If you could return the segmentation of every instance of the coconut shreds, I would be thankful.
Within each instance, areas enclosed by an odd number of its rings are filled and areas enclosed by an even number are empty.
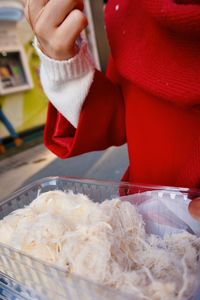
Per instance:
[[[134,205],[119,199],[106,200],[102,203],[94,203],[84,195],[71,192],[52,191],[40,195],[29,206],[15,211],[0,221],[0,242],[4,243],[35,257],[65,268],[70,272],[101,284],[119,289],[127,293],[132,293],[139,299],[160,300],[178,300],[189,299],[194,293],[197,283],[197,272],[199,268],[200,242],[198,238],[185,231],[171,235],[167,235],[162,238],[155,235],[146,234],[143,220]]]

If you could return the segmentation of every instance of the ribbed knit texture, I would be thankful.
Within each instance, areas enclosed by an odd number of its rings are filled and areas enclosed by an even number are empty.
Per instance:
[[[95,70],[94,63],[89,51],[86,41],[81,40],[80,48],[78,54],[74,57],[68,60],[64,61],[60,61],[52,59],[45,55],[40,49],[36,37],[34,40],[34,46],[41,60],[40,75],[42,85],[43,89],[49,100],[54,106],[75,128],[77,127],[80,113],[83,104],[93,80]]]
[[[182,1],[164,0],[136,0],[128,1],[110,0],[106,10],[107,29],[110,42],[112,45],[112,54],[119,72],[126,78],[134,82],[139,86],[152,94],[183,105],[191,105],[200,103],[200,5],[193,5],[194,1],[187,1],[187,4],[181,4],[175,3]]]
[[[70,59],[62,61],[55,60],[50,58],[43,53],[40,49],[38,44],[37,39],[34,39],[34,46],[39,56],[42,63],[43,68],[48,77],[49,81],[51,81],[55,83],[57,82],[58,84],[69,81],[69,80],[74,79],[81,77],[86,74],[93,69],[94,69],[94,63],[89,51],[88,52],[88,47],[86,42],[84,41],[83,40],[79,51],[77,55]]]
[[[107,78],[103,73],[96,72],[81,111],[76,131],[71,125],[51,104],[49,108],[45,135],[45,144],[60,157],[65,158],[91,151],[101,150],[113,145],[120,145],[127,141],[130,164],[126,180],[133,182],[164,185],[192,187],[200,187],[200,33],[200,5],[196,5],[193,0],[109,0],[106,9],[106,24],[112,56],[108,67]]]

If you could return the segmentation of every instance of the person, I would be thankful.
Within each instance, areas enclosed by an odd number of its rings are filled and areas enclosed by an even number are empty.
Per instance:
[[[23,142],[23,141],[19,136],[12,125],[8,118],[6,116],[2,109],[2,107],[0,104],[0,122],[6,127],[10,134],[13,139],[15,146],[19,147]],[[3,143],[3,140],[0,136],[0,154],[4,154],[6,153],[6,149]]]
[[[54,0],[27,0],[25,10],[27,18],[36,36],[35,46],[41,60],[41,81],[45,92],[50,100],[44,137],[44,141],[47,147],[58,156],[63,159],[90,151],[101,150],[113,145],[118,146],[127,142],[129,155],[130,165],[122,180],[147,184],[170,186],[178,186],[192,188],[200,188],[200,45],[200,6],[198,0],[109,0],[106,6],[105,13],[106,28],[110,47],[110,57],[106,75],[96,70],[85,41],[78,43],[80,33],[87,25],[87,20],[83,12],[83,1],[77,0],[58,1]]]

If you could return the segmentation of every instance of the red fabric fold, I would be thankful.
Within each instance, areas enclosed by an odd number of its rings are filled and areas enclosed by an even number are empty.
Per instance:
[[[126,139],[124,104],[120,89],[116,86],[101,73],[96,70],[94,81],[91,87],[87,98],[83,106],[81,114],[79,119],[78,128],[76,129],[57,111],[51,103],[49,105],[47,119],[44,136],[44,143],[50,150],[61,158],[67,158],[91,151],[102,150],[114,145],[117,146],[124,144]]]
[[[127,141],[130,165],[124,179],[133,182],[148,184],[153,184],[192,187],[200,187],[200,33],[200,7],[195,0],[109,0],[106,10],[106,24],[112,56],[106,78],[102,73],[96,72],[94,80],[81,112],[78,126],[76,130],[50,104],[45,134],[45,144],[60,157],[65,158],[90,151],[104,149],[112,145],[120,145]]]
[[[144,7],[148,13],[156,19],[164,26],[169,28],[175,32],[182,32],[185,38],[191,39],[192,35],[194,37],[200,34],[200,25],[199,27],[200,21],[200,1],[188,0],[142,0]]]

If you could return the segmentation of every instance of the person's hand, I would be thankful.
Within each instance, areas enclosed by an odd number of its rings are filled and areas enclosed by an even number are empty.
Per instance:
[[[27,20],[30,24],[38,40],[40,49],[49,57],[58,60],[65,60],[70,58],[77,54],[78,48],[77,50],[76,41],[81,32],[87,25],[87,19],[83,12],[84,5],[82,0],[23,0],[25,8],[25,13]]]
[[[196,219],[200,221],[200,197],[198,197],[194,199],[190,202],[189,207],[189,211],[192,216]]]

